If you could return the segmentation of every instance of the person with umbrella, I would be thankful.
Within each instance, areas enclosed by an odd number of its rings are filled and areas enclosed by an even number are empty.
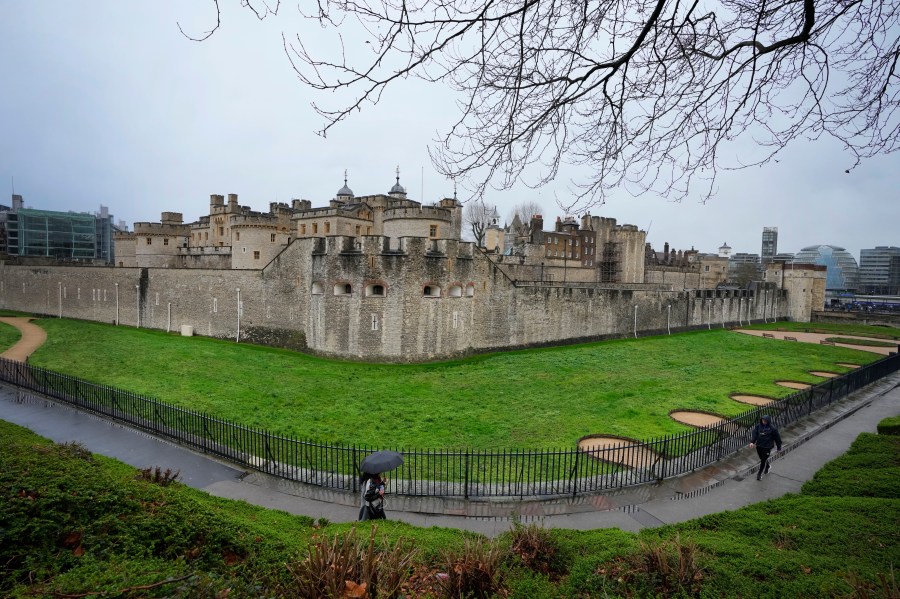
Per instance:
[[[395,469],[403,463],[402,455],[397,452],[389,451],[380,451],[369,455],[363,461],[360,467],[361,474],[360,483],[362,490],[362,503],[358,520],[385,519],[384,504],[385,485],[388,479],[381,477],[384,472]]]

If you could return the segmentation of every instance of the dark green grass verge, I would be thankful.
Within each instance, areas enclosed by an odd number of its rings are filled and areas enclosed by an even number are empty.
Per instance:
[[[866,336],[878,338],[900,340],[900,328],[883,326],[878,326],[849,323],[794,322],[778,322],[774,323],[756,324],[744,328],[764,330],[772,330],[806,332],[829,334],[833,333]]]
[[[735,392],[781,397],[792,392],[773,383],[783,379],[818,383],[808,370],[848,371],[837,362],[864,364],[878,358],[876,354],[832,346],[773,344],[767,340],[722,330],[485,355],[462,360],[414,365],[378,365],[320,359],[289,351],[204,338],[187,338],[160,332],[61,319],[46,319],[37,322],[48,331],[48,342],[31,357],[31,363],[286,436],[334,443],[413,448],[571,448],[585,434],[614,434],[643,440],[690,430],[667,416],[674,409],[691,409],[733,416],[750,409],[728,397]]]
[[[18,329],[6,323],[0,322],[0,353],[12,347],[21,338],[21,334]]]
[[[314,535],[329,538],[355,525],[329,525],[316,529],[311,519],[213,497],[179,484],[163,487],[134,479],[137,470],[117,461],[83,454],[77,447],[57,446],[19,427],[0,421],[0,597],[108,595],[130,597],[291,597],[295,590],[286,565],[301,559]],[[698,596],[715,597],[834,597],[877,588],[879,578],[900,562],[900,500],[890,498],[812,495],[804,493],[637,534],[613,530],[580,531],[550,530],[549,542],[556,550],[554,573],[529,570],[511,550],[511,532],[496,540],[504,553],[505,595],[513,598]],[[378,524],[383,544],[405,538],[419,548],[416,571],[432,578],[445,567],[439,557],[478,535],[446,529],[419,528],[388,521]],[[696,574],[685,582],[646,565],[655,547],[677,564],[679,552],[689,557]],[[868,440],[853,446],[846,458],[862,457],[873,450]],[[859,484],[865,488],[870,479],[863,477]]]
[[[847,454],[829,463],[804,485],[803,490],[804,494],[822,496],[881,497],[900,499],[900,437],[863,433],[858,437]]]
[[[896,416],[894,417],[886,418],[879,422],[877,429],[878,433],[882,435],[900,435],[900,416]]]
[[[135,478],[138,470],[115,460],[85,453],[77,447],[54,444],[18,426],[0,421],[0,596],[52,596],[57,593],[90,592],[122,596],[117,590],[192,575],[184,580],[124,596],[154,596],[211,597],[230,587],[235,598],[289,594],[290,580],[284,562],[296,559],[314,534],[321,534],[311,518],[253,506],[244,502],[216,498],[177,483],[165,487]],[[392,539],[403,535],[429,547],[422,559],[436,558],[435,552],[461,544],[467,533],[443,529],[417,529],[395,522],[385,522],[381,527]],[[326,530],[339,531],[347,527],[329,526]]]
[[[899,345],[897,343],[881,341],[871,339],[867,339],[846,337],[829,337],[825,340],[836,343],[864,346],[879,347],[890,347],[895,348]]]

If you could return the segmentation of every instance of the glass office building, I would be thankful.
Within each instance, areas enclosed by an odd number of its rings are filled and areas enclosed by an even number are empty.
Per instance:
[[[858,288],[859,274],[858,265],[853,255],[841,247],[829,245],[817,245],[803,248],[794,258],[794,263],[812,263],[826,266],[827,270],[826,279],[826,290],[834,290],[854,291]]]
[[[99,261],[110,264],[114,263],[111,216],[97,216],[87,213],[45,211],[30,209],[19,209],[7,213],[6,228],[6,240],[7,252],[10,256],[54,258],[63,261]]]
[[[895,295],[900,295],[900,247],[879,246],[871,249],[862,249],[859,270],[859,289],[860,293]]]

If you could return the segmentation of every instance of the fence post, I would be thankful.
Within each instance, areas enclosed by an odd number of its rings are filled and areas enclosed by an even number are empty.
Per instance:
[[[665,436],[663,441],[663,445],[660,454],[661,468],[661,472],[659,476],[659,480],[664,480],[666,477],[666,457],[668,450],[669,436]]]
[[[470,465],[470,452],[468,448],[465,450],[464,487],[464,498],[467,499],[469,498],[469,487]]]
[[[577,496],[578,488],[578,482],[579,462],[580,456],[582,452],[580,449],[576,449],[575,456],[575,460],[573,472],[572,477],[572,495],[573,499]]]
[[[356,470],[358,467],[359,462],[358,459],[358,455],[356,446],[353,446],[352,451],[353,466],[354,470],[352,472],[352,488],[354,495],[358,490],[357,486],[358,482],[358,476]]]

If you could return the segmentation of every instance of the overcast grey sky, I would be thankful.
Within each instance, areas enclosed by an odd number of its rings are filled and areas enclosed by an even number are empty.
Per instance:
[[[278,16],[261,22],[235,1],[223,0],[222,27],[203,44],[187,40],[177,28],[199,36],[216,22],[213,2],[158,0],[153,2],[6,0],[0,4],[0,186],[0,203],[8,204],[13,182],[29,208],[96,212],[102,204],[125,223],[159,220],[161,211],[182,212],[187,223],[207,214],[209,194],[239,193],[240,204],[267,211],[269,202],[303,198],[322,206],[342,187],[344,169],[349,171],[349,185],[357,195],[388,192],[398,164],[410,198],[428,203],[453,194],[453,184],[433,171],[425,148],[452,124],[455,114],[453,93],[442,85],[403,80],[376,106],[369,106],[322,139],[314,132],[323,125],[309,103],[324,100],[299,84],[283,51],[281,34],[299,34],[312,45],[320,31],[315,23],[299,19],[295,5],[283,3]],[[632,197],[624,191],[590,212],[649,229],[648,239],[659,250],[667,240],[673,248],[714,252],[725,241],[736,251],[759,253],[762,227],[779,227],[779,251],[797,252],[803,246],[823,243],[844,246],[858,258],[860,248],[900,244],[900,155],[888,155],[865,163],[846,175],[854,160],[832,141],[796,144],[770,166],[721,174],[716,197],[704,205],[689,199],[676,204],[655,196]],[[523,188],[487,196],[505,216],[516,203],[529,199],[542,205],[546,222],[562,215],[553,198],[570,196],[568,180],[539,190]]]

